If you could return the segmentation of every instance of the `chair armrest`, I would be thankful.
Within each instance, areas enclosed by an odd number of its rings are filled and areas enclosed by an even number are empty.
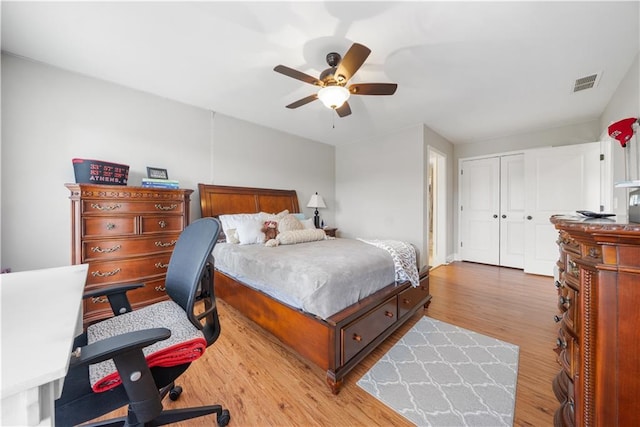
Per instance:
[[[91,298],[95,298],[101,296],[107,296],[109,302],[113,313],[116,316],[133,310],[125,292],[146,286],[142,283],[135,283],[137,284],[118,285],[86,291],[83,296],[84,299]]]
[[[142,348],[146,347],[156,342],[167,339],[171,336],[171,331],[166,328],[155,328],[125,333],[89,344],[80,348],[79,354],[71,359],[70,366],[77,366],[85,364],[95,364],[115,357],[126,352],[134,350],[139,350],[142,354]]]
[[[129,400],[130,409],[134,409],[136,420],[145,425],[162,413],[163,408],[159,391],[146,360],[142,349],[156,342],[170,337],[171,331],[165,328],[155,328],[132,332],[109,338],[81,347],[79,356],[72,358],[70,365],[74,367],[80,364],[89,364],[98,363],[112,358],[115,365]]]

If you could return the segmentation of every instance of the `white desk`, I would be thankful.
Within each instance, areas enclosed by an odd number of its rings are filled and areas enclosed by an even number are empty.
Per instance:
[[[82,330],[82,296],[87,274],[88,264],[5,274],[0,275],[1,339],[1,392],[0,425],[4,426],[21,425],[54,425],[54,402],[60,395],[67,370],[74,337]]]

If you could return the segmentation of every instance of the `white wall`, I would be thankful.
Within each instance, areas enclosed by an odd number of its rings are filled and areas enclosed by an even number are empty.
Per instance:
[[[335,150],[334,146],[305,139],[216,113],[213,124],[213,141],[212,174],[209,183],[221,185],[244,186],[283,189],[296,189],[301,210],[309,217],[313,216],[314,209],[306,207],[311,195],[318,191],[328,208],[319,210],[320,217],[327,224],[334,224],[335,192]]]
[[[606,136],[609,125],[623,119],[632,117],[640,118],[640,52],[636,57],[629,70],[623,79],[603,113],[599,123],[601,132]],[[625,168],[624,153],[623,149],[616,140],[612,140],[613,166],[613,182],[622,181],[625,177],[624,172]],[[614,207],[613,211],[617,214],[618,218],[626,218],[627,212],[627,200],[628,198],[626,189],[614,189],[613,195],[614,201]],[[629,148],[639,149],[640,140],[639,129],[629,143]],[[635,147],[631,146],[635,143]]]
[[[424,188],[426,170],[424,166],[424,151],[422,126],[414,126],[391,135],[338,147],[336,149],[336,218],[340,236],[353,238],[388,239],[404,240],[412,243],[420,250],[421,266],[426,263],[426,233],[424,217],[426,199]]]
[[[68,265],[70,261],[70,203],[64,183],[75,181],[71,160],[75,157],[100,159],[130,165],[129,185],[139,185],[147,166],[167,168],[170,178],[180,180],[181,187],[196,189],[199,182],[214,182],[218,184],[293,188],[300,191],[300,204],[306,204],[312,191],[326,192],[328,207],[326,214],[331,217],[334,182],[334,160],[333,147],[298,138],[279,132],[216,115],[208,111],[46,65],[2,54],[2,90],[1,223],[2,268],[11,267],[13,271]],[[192,195],[192,219],[200,216],[198,191]],[[295,141],[301,142],[301,148],[293,148]],[[285,158],[291,165],[283,165]],[[301,179],[300,170],[306,173]]]

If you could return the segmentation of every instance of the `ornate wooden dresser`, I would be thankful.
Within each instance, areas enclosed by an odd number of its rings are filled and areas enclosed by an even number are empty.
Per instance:
[[[560,255],[556,282],[559,314],[555,318],[559,325],[556,351],[561,368],[553,383],[553,390],[561,404],[555,415],[555,426],[640,426],[640,413],[636,403],[640,389],[640,224],[626,224],[605,220],[595,220],[572,217],[554,216],[551,221],[559,232]]]
[[[72,232],[71,255],[73,264],[89,263],[89,270],[85,290],[91,290],[114,284],[145,283],[144,287],[128,293],[133,308],[150,304],[167,298],[164,288],[164,280],[171,253],[181,231],[188,225],[189,217],[190,196],[193,190],[183,189],[178,190],[122,186],[83,184],[65,184],[70,191]],[[84,326],[112,315],[107,298],[91,298],[84,301]]]

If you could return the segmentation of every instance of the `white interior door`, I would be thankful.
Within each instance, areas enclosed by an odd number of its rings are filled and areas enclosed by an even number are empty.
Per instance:
[[[524,153],[515,155],[501,156],[500,161],[500,259],[499,265],[516,268],[524,268],[524,227],[525,205],[524,166]]]
[[[498,157],[463,161],[461,165],[460,186],[461,197],[460,216],[460,256],[462,260],[498,265],[500,247],[499,234],[500,220],[499,222],[500,161]]]
[[[589,143],[533,150],[525,152],[525,185],[526,189],[525,210],[525,261],[524,270],[528,273],[552,276],[554,266],[558,258],[557,232],[549,220],[550,216],[557,214],[575,214],[575,210],[586,210],[599,211],[600,199],[600,143]]]

